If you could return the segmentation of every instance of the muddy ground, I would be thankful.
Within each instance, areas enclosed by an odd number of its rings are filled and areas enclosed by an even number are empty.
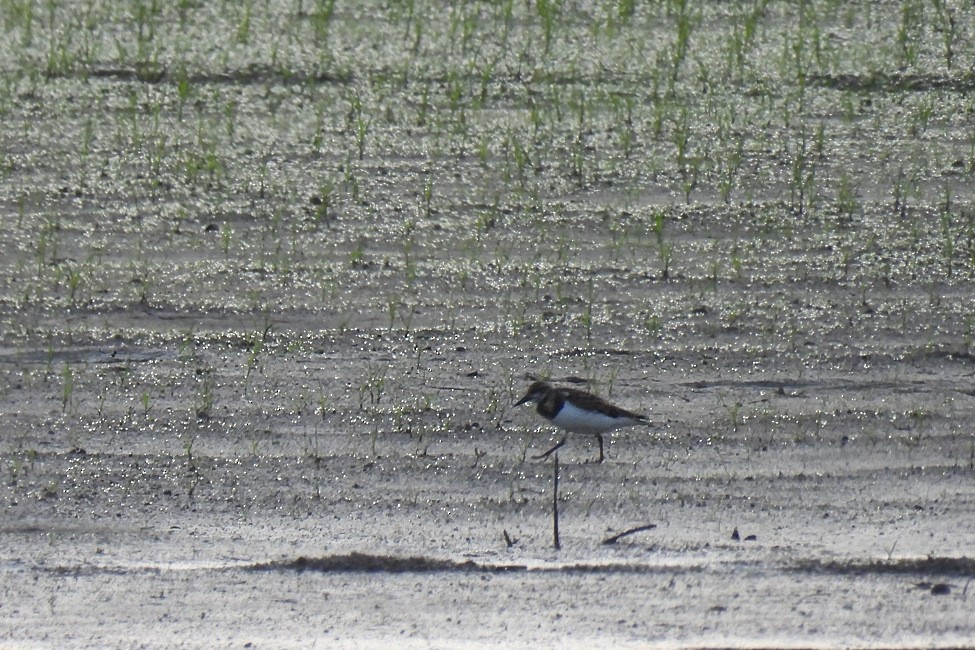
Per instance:
[[[975,645],[975,314],[973,8],[951,3],[656,3],[460,3],[449,5],[250,3],[89,3],[4,6],[0,307],[0,639],[4,647],[225,647],[512,646],[951,647]],[[651,418],[653,426],[613,433],[601,465],[593,438],[573,437],[559,455],[560,549],[553,547],[553,462],[532,459],[560,437],[527,407],[512,407],[532,378],[582,385]],[[603,544],[615,534],[652,523],[652,528]]]

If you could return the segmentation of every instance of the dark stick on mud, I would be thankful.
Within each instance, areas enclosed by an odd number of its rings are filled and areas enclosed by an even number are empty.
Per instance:
[[[561,549],[559,530],[558,496],[559,466],[558,453],[553,456],[553,498],[552,502],[553,508],[553,544],[555,549]]]
[[[511,537],[506,529],[503,529],[503,536],[506,544],[508,548],[512,548],[515,545],[516,541]]]
[[[623,532],[603,540],[602,545],[609,545],[616,544],[621,538],[635,533],[653,529],[656,528],[656,524],[651,523],[629,529]]]

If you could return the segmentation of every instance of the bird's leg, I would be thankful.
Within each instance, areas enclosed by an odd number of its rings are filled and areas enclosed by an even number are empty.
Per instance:
[[[599,454],[598,463],[602,463],[604,460],[604,443],[603,439],[602,434],[597,433],[597,438],[599,445]]]
[[[544,459],[562,447],[566,443],[567,437],[563,437],[556,445],[544,453],[533,456],[534,459]]]

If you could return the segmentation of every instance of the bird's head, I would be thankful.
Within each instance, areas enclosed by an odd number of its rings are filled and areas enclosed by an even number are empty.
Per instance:
[[[541,381],[536,381],[530,385],[526,393],[514,406],[518,406],[530,402],[537,402],[545,395],[552,390],[551,384]]]

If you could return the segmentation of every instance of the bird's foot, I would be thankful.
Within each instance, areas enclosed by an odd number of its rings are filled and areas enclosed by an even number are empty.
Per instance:
[[[550,449],[543,453],[531,457],[534,459],[546,459],[553,453],[562,447],[566,442],[566,438],[563,438],[562,440]]]

